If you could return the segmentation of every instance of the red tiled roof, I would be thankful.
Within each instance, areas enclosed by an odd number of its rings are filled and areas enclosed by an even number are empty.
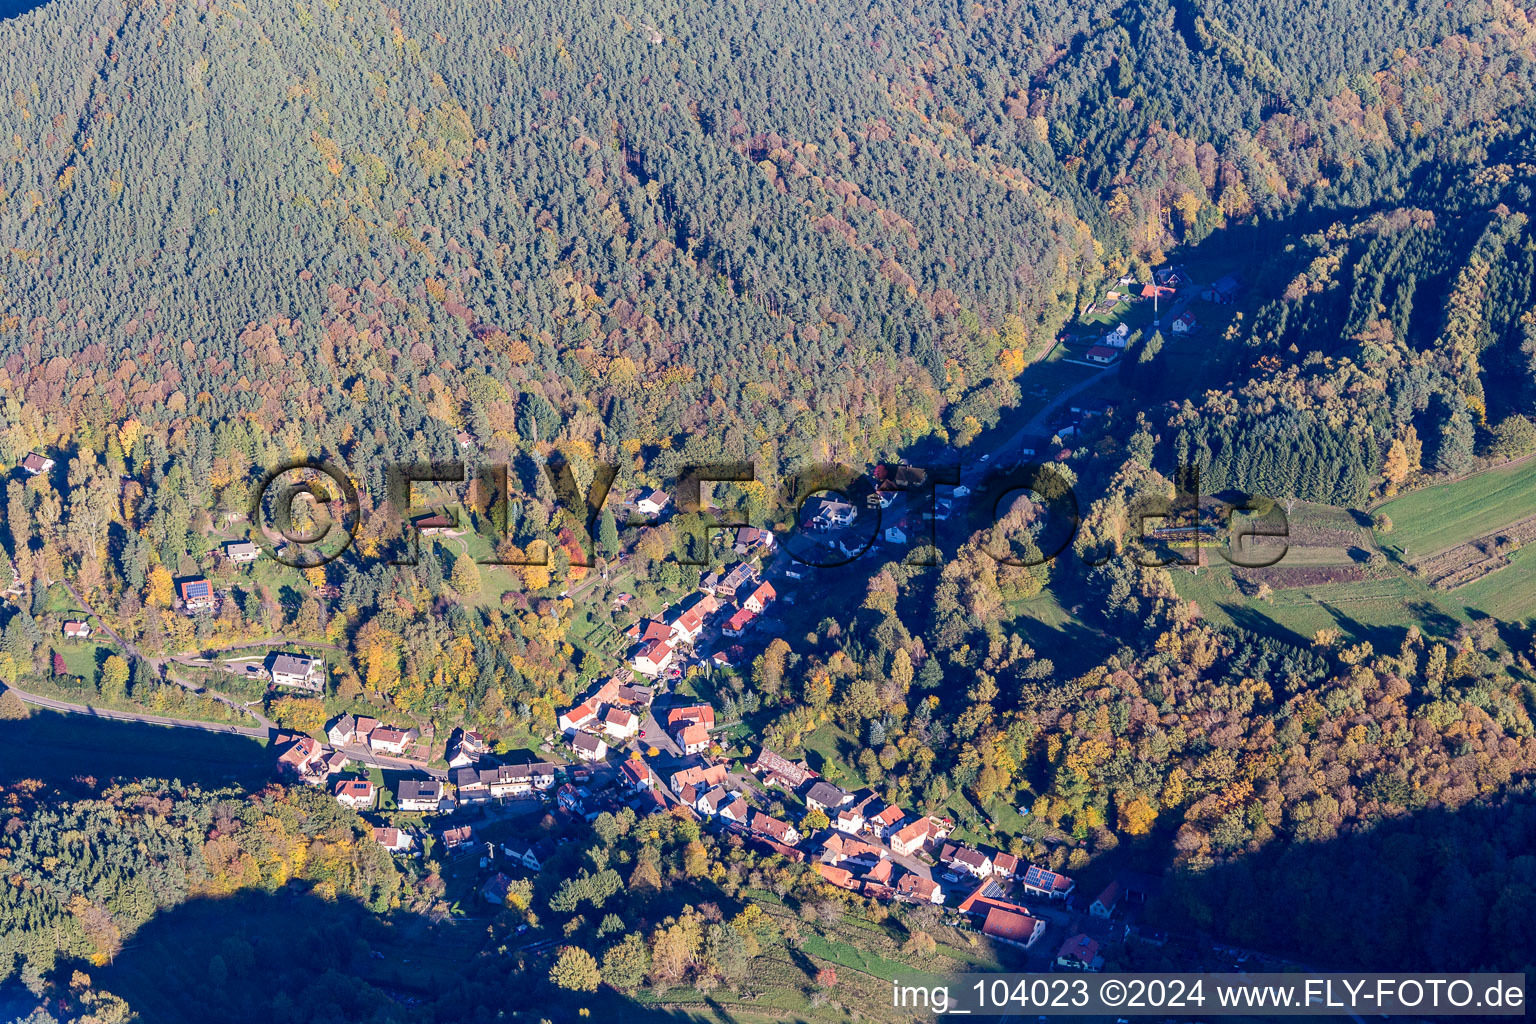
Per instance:
[[[680,722],[702,723],[706,728],[713,728],[715,724],[715,716],[712,706],[706,705],[694,705],[672,709],[668,715],[668,726],[673,726]]]
[[[1039,921],[1024,914],[993,907],[989,911],[981,929],[984,934],[994,937],[1020,942],[1028,942],[1034,935]]]

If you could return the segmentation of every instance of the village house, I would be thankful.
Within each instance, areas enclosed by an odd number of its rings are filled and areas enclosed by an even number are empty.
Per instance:
[[[649,708],[654,699],[655,692],[653,688],[635,684],[620,685],[616,693],[616,698],[625,703],[643,709]]]
[[[355,720],[355,741],[366,743],[371,737],[372,732],[379,727],[380,723],[375,719],[371,717],[358,715]]]
[[[770,582],[763,581],[741,603],[742,609],[758,614],[763,613],[769,604],[776,599],[776,592]]]
[[[445,512],[430,512],[415,516],[411,520],[411,525],[423,536],[434,535],[441,532],[452,531],[457,524],[453,516]]]
[[[757,580],[757,569],[749,562],[740,562],[727,571],[714,587],[714,595],[718,598],[734,600],[738,592],[752,586]]]
[[[855,835],[863,830],[866,820],[858,806],[849,806],[838,809],[831,817],[833,826],[840,831]]]
[[[846,869],[819,862],[813,865],[815,871],[826,881],[841,888],[854,890],[858,889],[858,884],[854,879],[852,872]]]
[[[603,731],[609,736],[617,740],[623,740],[636,735],[639,730],[639,719],[635,714],[627,710],[611,706],[603,717]]]
[[[816,514],[814,521],[822,523],[831,528],[843,528],[852,524],[857,516],[857,510],[851,503],[832,499],[827,499],[822,501],[821,505]]]
[[[455,436],[455,440],[461,448],[467,449],[472,446],[474,441],[473,437],[469,432],[460,430]]]
[[[1026,893],[1054,899],[1064,899],[1075,889],[1075,883],[1068,876],[1031,864],[1026,870],[1022,878],[1021,883]]]
[[[1112,917],[1121,899],[1122,887],[1118,880],[1112,882],[1104,888],[1089,907],[1089,913],[1096,918],[1108,919]]]
[[[223,544],[223,553],[226,559],[235,564],[254,562],[259,556],[260,550],[257,545],[249,541],[232,541]]]
[[[625,635],[639,645],[654,640],[668,641],[672,635],[671,626],[661,621],[653,619],[641,619],[626,628]]]
[[[741,636],[756,617],[755,613],[746,608],[739,608],[725,621],[720,630],[727,636],[737,637]]]
[[[27,455],[21,462],[21,467],[28,476],[36,476],[50,471],[55,466],[55,460],[34,452]]]
[[[369,734],[368,741],[370,748],[376,752],[395,755],[400,755],[418,738],[418,732],[414,729],[402,730],[391,727],[377,727]]]
[[[793,847],[800,841],[800,834],[791,824],[755,811],[751,814],[748,827],[751,831],[767,837],[783,845]]]
[[[674,652],[672,647],[664,641],[656,639],[644,642],[631,661],[636,672],[652,677],[661,676],[671,665]]]
[[[987,878],[994,872],[991,858],[984,852],[962,844],[945,843],[938,859],[953,872],[977,878]]]
[[[63,635],[72,639],[84,639],[90,637],[92,630],[88,623],[83,621],[65,621],[62,628]]]
[[[343,751],[334,750],[325,757],[325,766],[327,775],[337,774],[344,769],[350,763],[350,759]]]
[[[501,800],[523,796],[539,791],[543,791],[553,787],[557,777],[555,766],[548,763],[539,763],[511,766],[503,765],[492,769],[480,770],[479,780],[485,784],[492,799]]]
[[[567,813],[578,817],[583,815],[584,807],[584,802],[582,794],[573,783],[567,782],[559,787],[556,793],[556,806]]]
[[[620,777],[629,788],[637,791],[654,789],[658,784],[658,780],[654,772],[646,762],[638,758],[632,758],[623,762],[620,768]]]
[[[209,610],[215,606],[216,600],[211,583],[204,577],[195,577],[179,582],[178,587],[178,595],[182,605],[186,610],[194,612]]]
[[[572,735],[578,731],[595,725],[597,721],[597,709],[590,700],[582,702],[563,712],[558,716],[557,723],[563,734]]]
[[[323,762],[324,758],[320,744],[311,737],[301,736],[292,743],[278,758],[280,768],[303,775],[312,771],[317,766]]]
[[[458,827],[445,829],[442,834],[442,839],[446,850],[453,850],[468,844],[473,839],[473,829],[471,825],[466,824]]]
[[[1192,311],[1187,310],[1172,321],[1172,334],[1177,335],[1186,335],[1194,333],[1198,327],[1198,323]]]
[[[941,822],[931,817],[922,817],[904,826],[890,836],[889,843],[891,849],[899,855],[910,856],[922,851],[930,845],[944,840],[951,830]]]
[[[334,790],[334,795],[337,801],[343,805],[358,810],[372,809],[376,800],[376,788],[370,780],[353,780],[339,781]]]
[[[707,729],[713,729],[717,723],[712,705],[704,704],[673,708],[668,713],[667,721],[669,729],[674,729],[685,723],[694,723],[703,725]]]
[[[442,783],[436,780],[407,780],[400,781],[397,792],[397,805],[401,811],[425,813],[435,813],[439,808],[443,793]]]
[[[775,786],[791,792],[796,791],[809,780],[818,777],[816,773],[802,763],[793,763],[768,748],[762,747],[755,761],[748,767],[751,772],[761,778],[765,786]]]
[[[739,796],[722,787],[717,787],[704,794],[697,802],[696,809],[702,814],[712,817],[719,816],[724,807]]]
[[[1201,297],[1207,301],[1221,305],[1228,305],[1234,302],[1241,289],[1241,282],[1237,276],[1229,274],[1224,276],[1202,290]]]
[[[495,905],[504,905],[512,883],[511,877],[502,872],[498,872],[485,882],[481,889],[481,895],[488,902]]]
[[[375,827],[372,832],[374,840],[390,852],[402,852],[411,848],[412,844],[412,838],[410,834],[394,827]]]
[[[327,733],[328,739],[333,745],[342,746],[351,742],[356,738],[357,726],[357,720],[350,714],[344,714],[330,724]]]
[[[908,524],[903,520],[886,528],[883,534],[884,540],[888,543],[896,545],[905,545],[908,541],[908,534],[905,528]]]
[[[1103,969],[1104,959],[1099,953],[1099,943],[1085,934],[1080,933],[1067,938],[1061,945],[1055,960],[1057,966],[1069,969],[1090,972],[1098,972]]]
[[[708,749],[711,743],[707,728],[701,723],[688,723],[674,734],[674,740],[685,755],[699,754]]]
[[[825,863],[837,864],[847,860],[862,860],[871,863],[886,858],[889,854],[882,848],[847,835],[836,832],[824,833],[820,858]]]
[[[669,626],[670,634],[668,639],[673,645],[684,644],[691,645],[695,643],[703,630],[707,616],[715,612],[719,605],[713,596],[705,594],[691,606],[675,617]]]
[[[723,764],[702,765],[691,766],[676,772],[669,779],[669,786],[674,793],[680,795],[686,787],[692,786],[702,791],[725,784],[728,774],[727,766]]]
[[[828,813],[830,817],[835,816],[835,810],[852,801],[853,795],[826,781],[816,781],[805,794],[805,803],[810,810],[820,810]]]
[[[572,743],[575,754],[580,760],[592,762],[604,759],[608,751],[608,747],[605,741],[599,736],[589,733],[580,733],[575,738]]]
[[[994,906],[988,909],[981,931],[993,939],[1024,948],[1030,948],[1045,929],[1045,922],[1021,912]]]
[[[1121,357],[1118,350],[1101,345],[1095,345],[1086,352],[1085,357],[1091,363],[1105,366],[1112,365]]]
[[[457,768],[452,771],[450,776],[455,788],[456,798],[461,807],[487,802],[491,799],[489,784],[481,779],[481,772],[471,766]]]
[[[472,765],[481,757],[489,753],[489,745],[479,733],[458,729],[450,738],[447,750],[449,766],[457,768]]]
[[[325,681],[318,669],[318,659],[309,656],[284,652],[274,652],[269,655],[269,672],[273,685],[316,692],[323,690]]]
[[[636,510],[644,515],[651,516],[659,515],[670,503],[670,498],[666,493],[660,490],[653,490],[637,500],[635,506]]]
[[[896,884],[895,889],[898,897],[907,901],[920,904],[942,905],[946,896],[941,887],[930,879],[923,878],[915,873],[908,872],[902,876]]]
[[[745,825],[751,813],[751,809],[742,796],[737,793],[731,793],[729,801],[719,808],[718,815],[723,819],[738,824]]]
[[[734,550],[736,554],[744,556],[749,554],[755,549],[759,547],[769,551],[777,544],[773,534],[770,530],[747,526],[738,529],[735,539]]]
[[[555,852],[554,847],[546,840],[541,840],[536,843],[513,841],[503,842],[501,849],[503,856],[531,871],[538,871]]]
[[[905,812],[899,807],[895,805],[889,805],[877,814],[867,820],[865,824],[865,830],[871,835],[879,839],[884,839],[896,830],[905,817]]]
[[[993,874],[1009,880],[1013,879],[1018,871],[1019,859],[1014,855],[1003,852],[998,852],[992,855]]]

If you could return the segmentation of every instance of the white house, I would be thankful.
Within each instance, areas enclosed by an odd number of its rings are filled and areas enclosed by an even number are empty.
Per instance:
[[[373,832],[373,839],[386,849],[392,852],[400,852],[410,849],[413,840],[410,834],[394,827],[374,827]]]
[[[323,677],[319,671],[319,660],[310,656],[280,652],[272,655],[269,671],[274,685],[317,692],[323,689]]]
[[[373,809],[376,797],[376,788],[370,780],[353,780],[340,781],[335,788],[334,795],[338,802],[345,806],[355,809]]]
[[[582,733],[577,735],[573,741],[573,747],[577,757],[585,761],[597,761],[606,758],[608,747],[605,741],[600,737],[590,733]]]
[[[356,720],[351,714],[345,714],[330,725],[327,731],[328,740],[335,746],[343,746],[353,741],[356,736]]]
[[[888,543],[897,544],[906,544],[908,539],[906,532],[902,529],[900,525],[893,525],[884,530],[884,538]]]
[[[63,624],[62,630],[64,635],[69,638],[78,639],[88,638],[91,634],[91,628],[87,622],[81,621],[68,621]]]
[[[661,675],[670,667],[674,653],[672,647],[664,641],[657,639],[650,640],[634,655],[632,663],[635,670],[645,675],[653,677]]]
[[[636,509],[643,514],[652,516],[660,514],[670,502],[669,496],[660,490],[654,490],[636,501]]]
[[[596,723],[597,719],[597,711],[590,701],[584,701],[561,713],[558,717],[557,723],[562,733],[569,735]]]
[[[55,461],[37,453],[30,453],[21,461],[21,467],[29,476],[36,476],[47,472],[53,468]]]
[[[392,754],[403,754],[409,744],[414,742],[418,735],[415,730],[401,730],[390,727],[381,727],[373,730],[369,737],[369,745],[374,751]]]
[[[603,728],[604,732],[615,739],[620,740],[626,739],[637,734],[639,730],[639,719],[635,714],[627,710],[611,706],[603,718]]]
[[[242,563],[253,562],[259,557],[260,551],[257,545],[249,541],[233,541],[225,544],[223,550],[225,557],[233,563]]]
[[[1193,333],[1198,327],[1198,322],[1191,311],[1186,310],[1183,314],[1174,320],[1172,324],[1172,330],[1175,335],[1185,335]]]
[[[400,781],[397,793],[397,803],[400,811],[429,813],[437,811],[443,794],[442,782],[435,780],[407,780]]]

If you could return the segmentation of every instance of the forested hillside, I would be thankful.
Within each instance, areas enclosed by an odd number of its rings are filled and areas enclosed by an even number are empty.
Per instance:
[[[1378,503],[1536,453],[1535,25],[1510,3],[1088,0],[555,3],[456,0],[391,8],[368,0],[56,0],[0,25],[0,462],[5,465],[0,681],[119,710],[243,723],[255,709],[301,734],[344,712],[437,727],[483,730],[500,756],[558,736],[557,715],[625,663],[626,630],[688,598],[711,567],[683,562],[689,518],[628,526],[616,499],[596,519],[594,572],[570,565],[588,524],[561,504],[547,467],[569,466],[583,495],[603,464],[616,465],[615,497],[670,485],[688,464],[754,461],[744,503],[763,512],[772,482],[809,464],[988,459],[1048,401],[1094,418],[1050,419],[1034,442],[1081,501],[1081,530],[1050,565],[1000,564],[976,509],[957,511],[940,566],[883,549],[776,606],[767,624],[677,682],[729,726],[730,759],[766,745],[915,813],[952,817],[969,840],[1086,877],[1132,865],[1168,875],[1152,920],[1346,967],[1529,968],[1536,658],[1528,602],[1499,617],[1433,588]],[[632,812],[542,830],[561,858],[474,927],[479,969],[432,1005],[433,1019],[492,1019],[509,988],[561,998],[710,998],[722,988],[750,1003],[780,984],[821,1012],[833,988],[810,963],[1000,966],[939,914],[830,891],[815,872],[675,814],[638,820]],[[203,897],[304,898],[428,921],[459,915],[432,858],[405,872],[326,796],[306,790],[216,791],[93,782],[84,798],[29,783],[6,793],[0,975],[79,997],[71,1019],[114,1020],[112,998],[59,973],[80,961],[108,965],[127,936]],[[270,468],[301,458],[333,460],[358,482],[364,522],[346,555],[319,568],[229,558],[255,486]],[[1297,578],[1201,562],[1141,561],[1142,513],[1163,514],[1179,464],[1198,466],[1204,491],[1296,513]],[[419,546],[380,512],[391,462],[509,463],[514,494],[434,491],[470,521]],[[1517,554],[1528,509],[1488,523],[1409,526],[1419,556],[1475,548],[1443,578]],[[222,673],[212,652],[308,645],[322,671],[320,693],[275,697],[253,665]],[[1156,275],[1189,266],[1235,289],[1196,307],[1211,323],[1178,339]],[[1045,549],[1043,505],[1001,506],[1014,557]],[[1343,915],[1304,887],[1329,871],[1358,883]],[[1082,360],[1129,309],[1119,371]],[[176,581],[207,576],[210,608],[191,614]],[[1359,874],[1388,859],[1401,886],[1384,896]],[[553,541],[549,564],[490,567]],[[845,975],[842,1006],[867,998]]]
[[[1513,129],[1529,78],[1525,17],[1492,5],[1405,5],[1404,19],[1368,18],[1380,38],[1307,27],[1328,45],[1293,47],[1288,25],[1314,23],[1276,10],[1077,4],[787,7],[710,4],[635,10],[459,3],[402,11],[363,4],[149,5],[63,1],[4,25],[12,69],[0,227],[6,232],[7,457],[80,431],[105,455],[110,425],[135,420],[118,456],[147,478],[183,451],[193,463],[194,505],[242,484],[273,447],[339,456],[371,483],[382,457],[447,455],[461,425],[497,449],[563,443],[577,459],[623,454],[664,470],[680,455],[755,455],[777,466],[842,445],[877,454],[994,413],[1016,397],[1004,353],[1044,342],[1096,281],[1236,217],[1281,214],[1308,200],[1361,206],[1401,189],[1404,174],[1426,156],[1449,160]]]

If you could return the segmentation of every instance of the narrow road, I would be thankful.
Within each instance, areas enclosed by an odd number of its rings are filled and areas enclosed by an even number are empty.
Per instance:
[[[171,727],[187,728],[208,732],[235,735],[263,741],[269,738],[270,732],[268,728],[258,727],[245,727],[226,724],[121,711],[65,702],[29,693],[7,683],[5,687],[25,703],[47,709],[105,719]]]
[[[1032,435],[1050,435],[1050,420],[1060,408],[1083,393],[1117,375],[1120,368],[1116,365],[1102,370],[1059,393],[1049,402],[1038,410],[1026,423],[1007,439],[990,449],[988,462],[972,461],[964,475],[973,483],[982,479],[993,460],[1003,466],[1011,465],[1015,460],[1006,456],[1017,454],[1025,438]]]

